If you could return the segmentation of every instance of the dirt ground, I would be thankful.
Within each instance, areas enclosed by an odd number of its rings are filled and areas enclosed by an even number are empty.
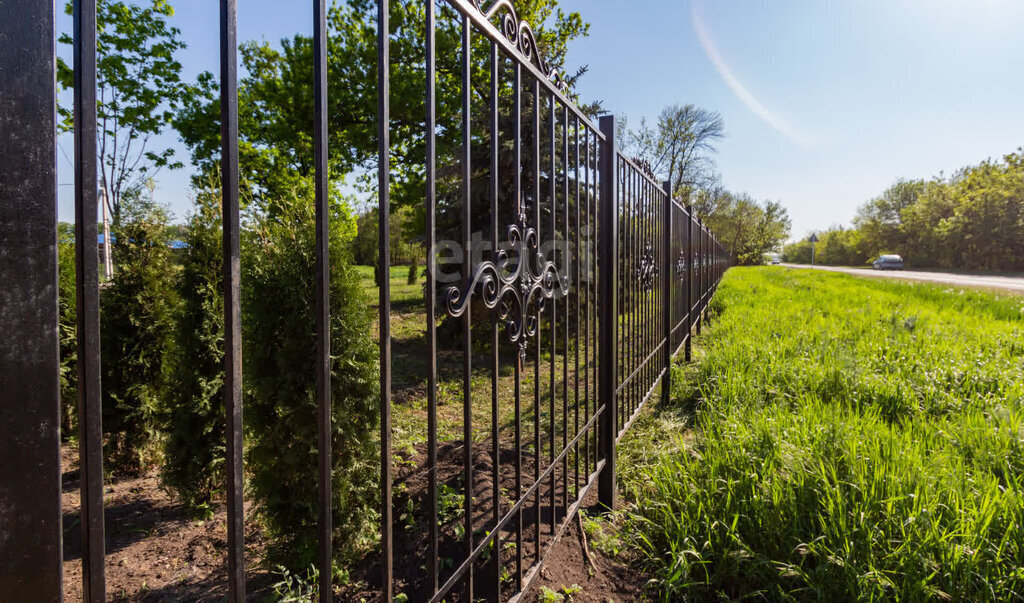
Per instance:
[[[226,511],[221,504],[209,519],[192,518],[160,483],[156,470],[141,476],[114,480],[106,485],[106,584],[109,601],[222,601],[226,595]],[[580,588],[564,601],[640,601],[645,578],[622,559],[609,559],[590,546],[589,557],[583,552],[579,522],[574,518],[553,547],[549,530],[551,515],[542,508],[540,515],[542,525],[541,548],[547,551],[543,570],[520,601],[538,601],[543,586],[556,592],[575,585]],[[410,499],[418,510],[414,519],[396,512],[394,531],[396,592],[406,593],[410,601],[425,600],[426,585],[424,579],[428,553],[423,505],[427,484],[423,462],[413,462],[396,476],[396,484],[406,484],[395,501],[398,510]],[[82,600],[81,546],[77,458],[75,448],[65,446],[63,483],[65,596],[68,601]],[[274,600],[271,584],[280,578],[260,565],[266,545],[256,522],[246,522],[247,600],[262,601]],[[482,501],[473,514],[474,533],[479,537],[494,511],[489,502],[493,486],[490,454],[483,445],[474,446],[474,499]],[[379,601],[380,559],[373,555],[352,569],[352,582],[335,592],[335,601]],[[463,449],[459,441],[439,448],[438,469],[440,483],[458,487]],[[465,520],[456,517],[439,527],[439,555],[458,564],[465,548],[455,526]],[[494,559],[474,563],[476,600],[496,600]],[[524,573],[535,558],[536,512],[526,505],[523,537]],[[503,601],[513,594],[514,580],[508,577],[515,565],[515,549],[505,546],[500,557],[505,578],[500,581]],[[514,478],[513,463],[503,450],[500,480],[503,488],[510,487]],[[533,472],[533,461],[526,454],[523,464],[524,478]],[[515,541],[513,529],[502,530],[503,544]],[[457,585],[448,601],[465,599]],[[500,511],[504,514],[514,501],[502,498]],[[587,506],[597,502],[593,488],[584,502]],[[551,488],[541,488],[541,500],[550,500]],[[555,522],[564,521],[564,508],[555,510]],[[444,567],[440,575],[443,582],[453,567]]]
[[[645,601],[644,588],[648,578],[625,559],[607,557],[595,548],[581,529],[581,522],[578,515],[569,524],[560,539],[549,551],[539,576],[523,596],[522,601],[528,603],[546,600],[540,596],[543,588],[563,595],[565,603],[596,603]],[[592,516],[598,515],[596,493],[592,492],[584,499],[585,511]]]
[[[172,601],[220,601],[226,597],[226,509],[221,505],[208,520],[192,518],[161,485],[155,470],[141,476],[115,480],[107,484],[105,493],[106,561],[106,587],[108,600],[157,602]],[[63,469],[62,500],[64,535],[64,591],[66,601],[82,601],[81,527],[79,513],[79,478],[76,447],[65,446],[63,450]],[[248,524],[246,535],[247,563],[251,569],[261,557],[264,544],[258,529]],[[248,589],[253,600],[265,599],[270,576],[266,571],[250,571]]]

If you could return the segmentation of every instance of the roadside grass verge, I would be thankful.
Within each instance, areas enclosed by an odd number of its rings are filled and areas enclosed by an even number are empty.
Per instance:
[[[1024,298],[918,283],[882,282],[838,274],[774,268],[739,268],[728,271],[710,307],[711,318],[691,366],[677,367],[672,407],[655,409],[624,442],[620,466],[627,497],[634,501],[623,531],[651,570],[656,597],[666,600],[732,598],[779,600],[1010,600],[1024,598]]]

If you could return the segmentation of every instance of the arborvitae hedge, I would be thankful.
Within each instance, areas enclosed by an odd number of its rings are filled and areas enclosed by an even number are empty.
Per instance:
[[[101,339],[103,428],[108,469],[117,472],[137,472],[153,461],[158,433],[158,414],[164,394],[166,361],[173,331],[176,294],[167,233],[167,215],[163,208],[138,194],[123,196],[121,216],[114,227],[116,238],[113,252],[116,268],[113,280],[101,295]]]
[[[162,476],[165,483],[175,490],[181,500],[193,510],[209,510],[208,503],[224,489],[225,421],[223,395],[223,292],[220,195],[214,184],[197,192],[194,211],[187,226],[186,241],[188,247],[183,251],[180,290],[182,303],[176,331],[172,375],[173,388],[169,389],[167,399],[167,436]]]
[[[243,356],[246,390],[245,413],[250,492],[269,531],[269,561],[294,568],[305,567],[317,559],[317,406],[315,398],[315,260],[314,211],[309,190],[303,190],[293,202],[278,204],[272,215],[258,216],[245,236],[243,254]],[[378,494],[378,360],[369,302],[361,292],[356,272],[352,270],[347,243],[355,233],[355,224],[347,210],[332,202],[330,241],[330,291],[332,375],[333,517],[336,550],[341,559],[365,549],[373,543]]]
[[[77,316],[75,251],[73,225],[61,223],[58,226],[58,303],[59,311],[58,322],[60,365],[61,434],[63,442],[77,435]]]

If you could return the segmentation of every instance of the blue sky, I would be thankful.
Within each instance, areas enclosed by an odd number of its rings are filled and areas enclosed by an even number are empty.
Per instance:
[[[1024,79],[1020,74],[1024,61],[1024,2],[1016,0],[848,0],[844,1],[778,0],[648,0],[628,3],[608,0],[560,0],[563,9],[579,11],[591,25],[591,35],[570,47],[569,67],[591,66],[579,87],[584,98],[602,100],[606,109],[637,126],[641,117],[653,121],[665,105],[691,103],[722,113],[727,131],[715,159],[727,188],[784,203],[793,219],[793,236],[800,237],[813,229],[850,222],[858,206],[900,178],[927,178],[1015,150],[1024,143],[1024,120],[1020,116]],[[218,67],[217,3],[210,0],[176,0],[176,20],[190,49],[181,57],[187,77]],[[286,11],[278,1],[239,0],[239,38],[272,40],[312,29],[311,9],[298,11],[299,1]],[[180,171],[159,175],[157,195],[181,218],[188,212],[188,173]],[[73,214],[67,194],[62,194],[61,217],[68,220]],[[70,182],[70,164],[61,156],[61,182]],[[70,141],[63,140],[62,147],[70,153]]]

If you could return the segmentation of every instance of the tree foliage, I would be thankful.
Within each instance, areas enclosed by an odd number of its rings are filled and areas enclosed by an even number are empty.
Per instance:
[[[77,424],[77,311],[76,288],[76,263],[73,225],[62,222],[58,224],[58,321],[60,373],[61,425],[62,440],[74,435]]]
[[[100,184],[105,192],[115,219],[119,216],[123,196],[133,189],[138,188],[159,169],[180,167],[171,148],[152,148],[151,140],[168,126],[189,90],[180,78],[181,66],[175,55],[187,46],[181,41],[179,29],[168,24],[175,11],[167,0],[151,0],[146,6],[119,0],[97,0],[97,107]],[[73,88],[73,67],[58,58],[57,70],[59,84],[66,89]],[[70,131],[74,126],[71,107],[60,106],[63,130]],[[68,33],[59,37],[61,43],[71,45],[74,41]],[[73,13],[70,0],[65,7],[67,14]]]
[[[243,182],[260,206],[286,199],[299,180],[313,175],[313,126],[314,122],[312,37],[298,34],[275,45],[265,41],[241,44],[239,61],[246,76],[239,83],[240,167]],[[328,95],[329,167],[335,176],[374,170],[377,159],[376,113],[376,3],[365,0],[349,0],[333,4],[328,15]],[[425,136],[424,60],[425,12],[423,3],[392,2],[391,7],[391,57],[392,199],[397,205],[421,203],[424,188]],[[460,20],[447,2],[437,2],[437,149],[439,166],[455,153],[460,143]],[[203,73],[175,123],[197,166],[210,167],[220,155],[219,94],[214,74]],[[540,51],[553,68],[563,66],[569,41],[587,34],[588,27],[577,13],[564,13],[554,0],[526,0],[515,3],[518,16],[534,25]],[[487,91],[488,55],[478,35],[472,62],[474,99],[481,103]]]
[[[181,309],[176,326],[172,367],[173,386],[167,393],[167,436],[162,476],[165,483],[177,492],[180,499],[193,510],[204,510],[224,484],[225,425],[224,404],[224,348],[223,263],[221,233],[221,197],[216,179],[211,179],[204,188],[198,190],[194,202],[194,211],[187,225],[180,283]]]
[[[791,223],[787,210],[777,201],[758,202],[747,194],[732,194],[718,187],[709,191],[699,191],[696,197],[697,202],[693,206],[695,215],[701,218],[719,240],[732,254],[735,263],[745,265],[762,263],[765,254],[779,249],[789,235]]]
[[[107,461],[113,470],[138,472],[153,460],[158,430],[159,413],[167,386],[165,369],[172,339],[177,302],[174,271],[168,246],[166,210],[151,199],[135,193],[123,197],[121,218],[114,224],[115,250],[120,260],[113,279],[101,296],[101,349],[103,393],[102,418]]]
[[[1012,271],[1024,270],[1024,154],[1020,150],[997,161],[987,160],[960,170],[950,177],[897,182],[878,197],[867,202],[859,209],[852,228],[833,228],[819,235],[817,260],[827,264],[862,265],[883,254],[894,253],[902,256],[907,266]],[[800,249],[795,244],[787,248],[787,259],[793,261]]]
[[[762,262],[764,254],[778,249],[788,236],[791,223],[786,210],[778,201],[758,202],[746,194],[731,193],[719,184],[712,156],[716,142],[724,137],[724,122],[717,112],[687,104],[665,107],[653,128],[642,121],[639,130],[630,130],[624,122],[619,126],[625,152],[648,162],[657,178],[671,181],[674,196],[693,207],[695,215],[703,219],[721,243],[731,252],[736,263],[755,264]]]
[[[403,206],[390,212],[389,219],[391,238],[390,259],[393,264],[403,264],[413,262],[422,252],[419,243],[417,230],[422,228],[422,224],[416,222],[414,209],[409,206]],[[359,215],[356,220],[357,232],[353,242],[353,259],[356,264],[365,265],[377,265],[379,248],[379,229],[378,208],[374,206],[369,208]]]
[[[637,131],[624,130],[625,149],[628,153],[646,160],[660,180],[671,180],[675,197],[688,200],[695,191],[712,187],[717,180],[711,155],[715,150],[715,143],[724,137],[724,122],[720,114],[691,104],[681,105],[676,104],[662,109],[655,127],[649,127],[644,120]]]
[[[243,338],[245,367],[247,448],[251,493],[275,543],[270,553],[273,561],[294,568],[305,567],[316,560],[317,484],[317,405],[315,397],[316,355],[313,296],[316,259],[312,186],[296,189],[275,215],[258,214],[244,236],[243,267]],[[335,541],[336,548],[343,557],[364,549],[372,542],[378,483],[378,364],[368,300],[363,295],[347,250],[356,226],[347,209],[335,197],[331,205],[330,252],[330,298],[333,495],[333,526],[337,534],[346,536]]]

